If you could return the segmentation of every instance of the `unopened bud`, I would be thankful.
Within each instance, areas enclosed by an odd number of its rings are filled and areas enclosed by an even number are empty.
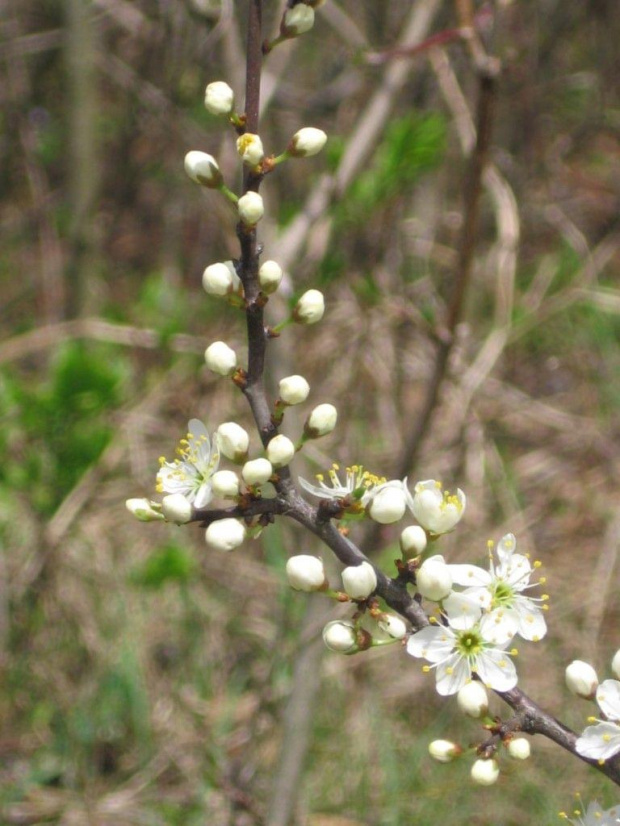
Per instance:
[[[420,525],[432,533],[438,535],[451,531],[462,517],[466,504],[465,494],[458,488],[455,495],[443,490],[440,482],[433,480],[427,480],[416,483],[411,504],[413,513]]]
[[[565,680],[569,691],[575,695],[589,700],[594,699],[599,682],[597,674],[593,667],[586,662],[575,660],[568,665],[565,671]]]
[[[403,639],[406,635],[407,631],[407,627],[404,621],[400,617],[390,614],[384,614],[381,620],[378,621],[379,628],[391,638],[397,640]]]
[[[460,709],[467,715],[473,718],[478,719],[487,715],[489,706],[488,696],[485,688],[481,682],[472,680],[464,685],[459,691],[457,695],[457,702]]]
[[[360,565],[346,567],[342,572],[343,587],[348,596],[354,599],[366,599],[377,588],[377,578],[373,566],[364,560]]]
[[[286,573],[290,586],[296,590],[307,592],[311,592],[320,590],[326,586],[327,581],[322,560],[314,556],[301,554],[289,558],[286,565]]]
[[[439,739],[429,743],[428,751],[431,757],[438,762],[445,763],[451,762],[457,758],[462,754],[462,748],[456,744],[450,741]]]
[[[452,589],[452,578],[449,567],[445,562],[443,556],[437,555],[430,557],[424,561],[416,575],[417,590],[425,597],[430,600],[438,602],[448,596]]]
[[[264,159],[264,151],[261,139],[259,135],[250,133],[245,133],[237,138],[237,150],[244,163],[251,167],[255,167]]]
[[[492,785],[499,779],[499,767],[497,763],[494,759],[478,759],[473,763],[470,773],[472,779],[476,784],[487,786]]]
[[[283,271],[279,264],[272,260],[267,260],[260,266],[258,274],[259,283],[262,291],[266,294],[272,294],[278,289],[283,277]]]
[[[400,546],[404,555],[409,558],[417,556],[423,553],[426,548],[428,541],[426,531],[420,526],[415,525],[406,527],[402,532],[400,538]]]
[[[211,478],[211,483],[214,494],[222,498],[227,498],[234,499],[239,495],[240,487],[239,479],[236,473],[230,470],[221,470],[215,472]]]
[[[223,178],[218,165],[214,158],[209,154],[199,151],[191,151],[186,154],[184,161],[185,171],[191,179],[205,187],[215,189],[220,188],[223,183]]]
[[[263,484],[268,481],[273,474],[273,469],[271,463],[266,458],[258,458],[245,463],[242,469],[241,474],[247,485],[258,485]]]
[[[208,294],[218,296],[224,296],[236,290],[240,282],[240,280],[235,271],[231,261],[223,263],[215,263],[210,265],[204,270],[202,278],[203,288]]]
[[[275,468],[282,467],[290,463],[295,454],[295,445],[289,438],[281,434],[276,436],[268,443],[266,451],[268,459]]]
[[[318,438],[327,435],[335,428],[337,421],[337,410],[333,405],[326,403],[317,406],[312,410],[304,426],[304,433],[309,438]]]
[[[529,758],[531,754],[531,748],[529,740],[523,737],[515,738],[510,740],[507,747],[509,755],[514,759],[525,760]]]
[[[163,515],[167,521],[182,524],[189,522],[192,516],[192,506],[188,500],[180,493],[166,495],[162,500],[161,506]]]
[[[327,140],[327,136],[325,132],[317,128],[311,127],[304,127],[297,132],[292,138],[287,149],[288,154],[293,157],[309,157],[318,154],[323,148]]]
[[[336,620],[328,623],[323,630],[323,639],[325,644],[329,649],[338,653],[348,654],[357,651],[357,642],[355,629],[353,624],[349,622]]]
[[[312,29],[314,22],[314,10],[311,6],[304,3],[299,3],[292,8],[287,9],[282,19],[280,30],[282,36],[288,38],[294,38]]]
[[[235,422],[227,422],[220,425],[216,432],[219,448],[225,457],[236,463],[240,463],[246,461],[249,444],[249,436],[246,430]]]
[[[205,358],[206,366],[212,371],[223,376],[230,376],[235,370],[237,366],[237,357],[235,351],[223,342],[219,341],[211,344],[205,351]]]
[[[310,391],[310,387],[307,381],[304,377],[297,375],[293,375],[283,378],[279,383],[279,396],[282,402],[288,405],[294,405],[302,403],[307,399]]]
[[[258,193],[253,191],[249,191],[238,199],[238,211],[239,217],[243,224],[250,228],[257,224],[264,214],[264,206],[262,196]]]
[[[205,92],[204,104],[206,109],[212,114],[217,115],[229,114],[232,110],[234,105],[234,93],[231,87],[226,83],[222,81],[216,81],[207,85]]]
[[[128,511],[137,519],[142,522],[161,521],[165,518],[162,513],[154,509],[150,501],[145,498],[133,498],[126,500],[125,504]]]
[[[246,537],[246,529],[243,523],[236,519],[232,518],[226,518],[212,523],[208,526],[205,536],[207,544],[218,550],[226,552],[233,550],[241,545],[244,541]]]
[[[402,518],[406,509],[406,498],[401,481],[394,480],[386,483],[377,488],[373,493],[372,498],[367,508],[368,513],[373,520],[381,524],[391,524]]]
[[[325,307],[323,294],[318,290],[314,289],[310,289],[303,294],[299,299],[293,311],[293,319],[296,323],[309,325],[319,322],[324,315]]]

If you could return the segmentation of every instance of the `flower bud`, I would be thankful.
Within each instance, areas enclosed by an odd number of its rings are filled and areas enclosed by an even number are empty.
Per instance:
[[[381,524],[391,524],[402,518],[406,509],[406,496],[401,481],[394,480],[379,486],[374,492],[367,508],[368,513],[373,520]]]
[[[233,518],[227,518],[215,521],[208,526],[205,537],[207,544],[218,550],[228,552],[240,546],[244,541],[246,537],[246,529],[244,524],[238,520]]]
[[[360,565],[346,567],[342,572],[343,587],[348,596],[354,599],[366,599],[377,588],[377,578],[373,566],[364,560]]]
[[[204,270],[202,278],[203,288],[208,294],[218,296],[224,296],[234,291],[237,287],[240,281],[234,270],[234,267],[230,261],[231,266],[226,263],[215,263],[210,265]]]
[[[191,179],[205,187],[215,189],[220,188],[223,183],[223,178],[218,165],[214,158],[209,154],[199,151],[191,151],[186,154],[184,161],[185,171]]]
[[[231,87],[226,83],[222,81],[216,81],[207,85],[205,92],[204,104],[206,109],[212,114],[217,115],[229,114],[232,110],[234,105],[234,93]]]
[[[258,278],[261,289],[264,293],[269,295],[274,293],[278,288],[283,277],[283,271],[279,264],[272,260],[267,260],[259,267]]]
[[[326,403],[314,408],[310,414],[304,426],[304,433],[307,438],[318,438],[327,435],[335,428],[337,421],[337,410],[333,405]]]
[[[137,519],[142,522],[161,521],[165,518],[163,514],[153,508],[150,501],[145,498],[133,498],[126,500],[125,504],[128,511]]]
[[[166,495],[162,500],[162,513],[167,521],[182,524],[189,522],[192,516],[192,504],[180,493]]]
[[[478,759],[473,763],[470,773],[472,779],[476,784],[487,786],[494,784],[497,780],[499,776],[499,767],[497,763],[494,759]]]
[[[407,632],[407,627],[404,621],[398,616],[390,614],[384,614],[381,620],[378,621],[379,628],[390,637],[396,640],[400,640],[404,638]]]
[[[411,502],[412,512],[422,527],[434,534],[441,534],[451,531],[461,518],[465,508],[466,502],[465,494],[458,488],[456,494],[442,491],[441,483],[434,480],[427,480],[416,483],[414,495]]]
[[[489,705],[488,696],[485,688],[481,682],[472,680],[464,685],[459,691],[457,695],[457,702],[460,709],[467,715],[473,718],[478,719],[487,715]]]
[[[279,383],[279,394],[281,401],[288,405],[294,405],[302,403],[306,400],[309,394],[310,387],[307,381],[304,377],[297,375],[293,375],[283,378]]]
[[[510,740],[507,747],[509,755],[514,759],[525,760],[529,758],[531,753],[531,748],[529,740],[523,737],[519,737]]]
[[[237,357],[235,351],[223,342],[218,341],[211,344],[205,351],[205,358],[206,366],[212,371],[223,376],[230,376],[235,370],[237,366]]]
[[[322,560],[316,557],[309,555],[297,555],[289,558],[286,564],[286,572],[289,584],[293,589],[306,592],[311,592],[320,590],[327,585],[327,581]]]
[[[211,483],[214,494],[222,498],[235,498],[239,495],[240,487],[239,478],[235,472],[230,470],[221,470],[215,472],[211,478]]]
[[[288,38],[294,38],[312,29],[314,22],[314,9],[310,6],[303,3],[299,3],[292,8],[287,9],[282,19],[280,30],[282,36]]]
[[[295,454],[295,444],[287,437],[281,434],[276,436],[268,443],[266,451],[268,459],[275,468],[282,467],[289,464]]]
[[[318,290],[314,289],[310,289],[303,294],[299,299],[293,311],[293,320],[297,323],[310,325],[320,321],[324,313],[325,307],[323,294]]]
[[[294,134],[287,148],[288,154],[293,157],[309,157],[318,154],[323,148],[327,140],[327,136],[325,132],[317,128],[311,127],[304,127]]]
[[[349,622],[336,620],[328,623],[323,630],[323,639],[326,646],[331,650],[342,654],[354,653],[357,649],[357,642],[355,629],[353,624]]]
[[[249,436],[246,430],[234,422],[227,422],[220,425],[216,432],[219,448],[225,457],[236,463],[240,463],[246,461],[249,444]]]
[[[620,680],[620,649],[615,654],[612,660],[611,665],[611,669],[616,679]]]
[[[440,739],[430,742],[428,749],[430,756],[439,763],[448,763],[459,757],[462,753],[461,747],[450,741]]]
[[[409,558],[417,556],[423,553],[427,545],[427,535],[425,530],[421,526],[414,525],[406,527],[402,532],[400,538],[400,548],[404,555]]]
[[[448,596],[452,589],[452,578],[449,567],[445,562],[443,556],[438,555],[427,558],[416,573],[417,591],[428,599],[436,602],[441,600]]]
[[[568,665],[565,671],[565,678],[566,684],[570,692],[575,695],[589,700],[594,699],[599,682],[597,674],[593,667],[587,663],[579,660],[575,660]]]
[[[273,474],[273,469],[271,464],[266,458],[258,458],[245,463],[242,469],[241,474],[247,485],[259,485],[268,481]]]
[[[259,135],[250,133],[245,133],[237,138],[237,150],[244,163],[251,167],[255,167],[264,159],[264,151],[261,139]]]
[[[238,201],[238,212],[240,220],[248,227],[254,227],[264,215],[264,206],[262,197],[259,193],[252,191],[247,191]]]

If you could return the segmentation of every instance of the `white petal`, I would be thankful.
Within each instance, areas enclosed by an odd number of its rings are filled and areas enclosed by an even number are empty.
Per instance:
[[[500,650],[494,649],[486,650],[478,656],[474,667],[485,686],[489,687],[498,691],[506,691],[514,687],[517,683],[518,679],[515,666],[506,653]]]
[[[491,584],[492,578],[489,572],[477,566],[469,564],[452,564],[449,566],[452,577],[454,583],[463,586],[468,587],[472,586],[485,587]]]
[[[438,693],[443,696],[455,694],[471,679],[471,668],[466,658],[456,652],[444,662],[440,663],[437,667],[436,680],[436,688]]]
[[[582,734],[577,740],[576,745],[577,752],[582,756],[597,760],[606,760],[616,754],[620,749],[620,728],[613,723],[603,722],[596,725],[587,727]]]
[[[482,609],[478,601],[465,594],[456,592],[452,592],[449,596],[445,598],[442,602],[443,609],[448,616],[451,627],[460,630],[467,630],[472,628],[477,623],[481,616]]]
[[[193,504],[195,508],[203,508],[212,500],[212,491],[211,486],[208,482],[203,482],[195,494],[195,498]]]
[[[620,681],[610,679],[602,682],[598,687],[596,693],[596,700],[604,715],[611,720],[620,720]]]
[[[430,662],[434,663],[441,662],[449,657],[454,647],[455,638],[453,632],[448,628],[431,626],[425,628],[411,636],[407,643],[407,651],[411,656],[423,658]]]
[[[511,641],[517,632],[518,628],[518,618],[512,611],[499,608],[484,615],[480,622],[480,629],[483,637],[486,641],[502,647],[507,646]]]
[[[508,561],[516,549],[516,539],[514,534],[510,533],[506,535],[498,542],[496,552],[497,556],[501,563]]]
[[[547,629],[544,613],[537,605],[527,598],[517,598],[512,610],[516,616],[518,624],[517,632],[523,639],[531,641],[538,641],[546,635]]]

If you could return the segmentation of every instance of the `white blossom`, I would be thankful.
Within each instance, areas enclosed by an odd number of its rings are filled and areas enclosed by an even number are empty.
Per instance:
[[[462,750],[460,746],[450,741],[439,739],[431,742],[428,747],[428,750],[431,757],[438,762],[443,763],[447,763],[451,762],[462,754]]]
[[[295,445],[289,438],[281,433],[270,440],[266,449],[268,459],[275,468],[279,468],[288,465],[295,455]]]
[[[426,532],[423,528],[417,525],[406,527],[401,533],[399,543],[402,551],[407,557],[421,555],[427,547],[428,540]]]
[[[143,522],[162,521],[166,518],[160,511],[156,509],[158,503],[153,503],[145,498],[133,498],[126,500],[125,504],[128,511],[137,519]]]
[[[281,379],[279,383],[279,396],[282,402],[288,405],[294,405],[302,403],[307,399],[310,391],[310,387],[308,382],[303,376],[297,375],[293,375]]]
[[[455,694],[477,674],[486,687],[499,691],[507,691],[517,684],[516,669],[507,652],[491,638],[488,620],[477,606],[472,605],[470,613],[459,615],[457,625],[450,616],[445,617],[447,625],[431,625],[412,635],[407,642],[407,651],[412,656],[426,659],[436,670],[436,687],[439,694],[445,696]]]
[[[465,494],[458,488],[455,495],[443,490],[441,483],[435,480],[427,480],[416,483],[413,498],[407,490],[408,505],[421,526],[431,533],[437,535],[449,532],[453,529],[461,518],[465,509],[466,501]]]
[[[184,168],[189,177],[196,182],[208,188],[219,188],[223,182],[222,174],[216,161],[211,155],[200,151],[191,151],[186,154],[184,161]]]
[[[161,504],[162,512],[168,522],[173,522],[179,524],[184,524],[190,521],[192,514],[192,506],[188,499],[181,493],[173,493],[164,497]]]
[[[590,700],[595,697],[599,682],[597,674],[594,668],[589,664],[583,661],[575,660],[568,665],[565,671],[565,679],[567,687],[572,694]]]
[[[325,308],[324,296],[319,290],[311,289],[304,292],[297,302],[293,311],[293,318],[296,323],[309,325],[314,324],[321,320],[324,314]]]
[[[292,38],[300,35],[312,29],[315,15],[312,7],[302,2],[297,4],[292,8],[288,8],[283,16],[280,29],[283,37]]]
[[[293,135],[287,150],[290,155],[294,157],[309,157],[318,154],[323,148],[327,139],[327,135],[323,130],[312,127],[304,127]]]
[[[366,599],[377,588],[377,578],[373,566],[364,560],[360,565],[354,566],[349,566],[343,569],[342,573],[343,587],[348,596],[354,599]]]
[[[421,595],[432,601],[438,602],[446,598],[450,593],[452,589],[452,577],[450,571],[450,566],[446,564],[443,556],[439,555],[435,555],[426,559],[416,573],[416,587]]]
[[[206,531],[205,537],[207,544],[218,550],[226,552],[233,550],[241,545],[244,541],[246,537],[246,526],[236,518],[226,518],[214,522],[209,525]]]
[[[596,693],[596,700],[606,720],[598,720],[596,725],[588,726],[577,740],[576,749],[580,755],[603,762],[610,758],[620,751],[620,699],[620,681],[610,679],[602,682],[598,687]]]
[[[307,592],[312,592],[322,589],[327,583],[324,567],[322,560],[316,557],[309,555],[302,554],[288,558],[286,565],[286,573],[290,586],[296,590]]]
[[[338,653],[348,654],[357,652],[357,636],[353,623],[346,621],[335,620],[328,623],[323,630],[323,639],[325,644],[329,649]]]
[[[496,760],[492,759],[477,759],[472,766],[470,773],[471,779],[477,784],[486,786],[495,784],[499,777],[499,767]]]
[[[264,158],[264,153],[262,141],[259,135],[250,133],[245,133],[237,138],[237,150],[244,163],[252,167],[256,167]]]
[[[530,742],[527,738],[521,737],[511,739],[508,743],[507,749],[509,754],[513,759],[524,760],[530,758],[531,750]]]
[[[574,813],[577,817],[577,819],[568,818],[563,812],[561,816],[568,820],[574,826],[616,826],[620,821],[620,806],[615,806],[604,812],[597,801],[592,801],[585,811],[582,805],[582,812],[576,811]]]
[[[487,691],[480,681],[473,680],[468,682],[458,691],[457,698],[457,702],[460,709],[467,715],[475,719],[478,719],[487,715],[488,711],[489,703]]]
[[[311,494],[321,499],[342,502],[343,506],[355,512],[361,511],[368,501],[374,488],[386,481],[366,471],[362,465],[353,465],[346,468],[344,481],[339,475],[340,467],[335,462],[332,467],[326,474],[330,484],[326,483],[324,474],[316,474],[318,485],[313,484],[300,477],[299,482],[301,487]]]
[[[219,375],[224,376],[230,376],[235,370],[237,366],[237,356],[234,350],[228,346],[225,342],[218,341],[212,343],[205,351],[205,361],[207,368]]]
[[[224,498],[235,498],[239,495],[240,489],[240,483],[238,475],[234,471],[228,470],[220,470],[213,474],[212,481],[212,490],[215,495]]]
[[[211,444],[208,433],[203,423],[193,418],[188,424],[187,436],[181,440],[176,450],[178,458],[171,462],[167,462],[164,457],[160,458],[160,469],[157,475],[157,489],[158,493],[181,494],[196,508],[203,508],[211,501],[212,495],[211,479],[219,464],[220,455],[216,440]]]
[[[263,484],[269,480],[273,474],[273,468],[271,463],[268,459],[262,458],[257,458],[246,462],[241,470],[241,474],[247,485],[259,485]]]
[[[466,588],[462,595],[480,603],[481,607],[490,613],[497,628],[497,636],[513,636],[517,634],[528,641],[538,641],[545,636],[547,629],[543,611],[537,604],[546,601],[546,596],[536,598],[526,597],[523,592],[539,584],[530,582],[534,569],[525,555],[516,553],[516,540],[513,534],[507,534],[498,543],[496,551],[498,562],[494,562],[491,542],[489,546],[489,571],[470,564],[450,565],[453,582]]]
[[[205,92],[204,104],[206,109],[211,113],[217,115],[227,114],[232,111],[234,104],[234,93],[231,87],[226,83],[222,81],[216,81],[207,85]]]
[[[240,197],[237,204],[239,217],[243,224],[250,228],[256,225],[264,215],[264,205],[262,197],[259,193],[253,191],[249,191]]]
[[[202,284],[204,289],[208,294],[221,297],[226,295],[239,289],[241,282],[231,261],[214,263],[206,267],[203,273],[202,280]]]
[[[390,480],[374,487],[370,493],[367,502],[367,512],[373,520],[381,524],[391,524],[401,519],[407,509],[406,494],[403,482],[396,480]]]
[[[333,431],[337,422],[337,409],[332,405],[328,403],[324,403],[317,406],[312,410],[304,426],[304,432],[307,438],[318,438],[326,435]]]
[[[273,293],[278,289],[283,277],[283,271],[281,267],[276,261],[270,260],[266,260],[261,265],[259,269],[258,276],[259,283],[262,291],[268,295]]]

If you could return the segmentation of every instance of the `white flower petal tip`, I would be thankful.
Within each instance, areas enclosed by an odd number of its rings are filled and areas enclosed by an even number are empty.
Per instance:
[[[347,654],[355,653],[358,649],[356,631],[353,623],[337,620],[327,623],[323,630],[323,639],[326,646],[331,650],[338,653]]]
[[[588,700],[594,699],[599,683],[598,677],[594,668],[584,661],[576,660],[568,665],[565,671],[565,679],[567,687],[572,694]]]
[[[370,563],[364,561],[359,565],[346,567],[342,572],[343,587],[345,592],[351,599],[360,600],[366,599],[373,593],[377,586],[377,577],[374,568]]]
[[[223,183],[223,178],[221,172],[217,163],[213,157],[206,153],[198,151],[191,151],[186,154],[184,161],[184,167],[187,174],[193,181],[207,188],[217,189],[221,187]]]
[[[204,103],[205,107],[211,114],[218,115],[223,115],[231,113],[234,105],[234,93],[231,87],[226,83],[222,81],[216,81],[207,85],[205,92]]]
[[[160,458],[160,469],[157,475],[156,488],[159,493],[181,494],[193,508],[202,509],[212,500],[212,477],[219,465],[220,456],[216,441],[212,444],[204,424],[195,418],[188,423],[188,431],[186,437],[181,440],[176,450],[177,459],[168,463],[164,457]]]
[[[470,773],[471,779],[479,785],[489,786],[494,784],[498,780],[500,772],[499,767],[496,760],[492,759],[478,759],[473,763]]]
[[[455,495],[442,490],[441,483],[434,480],[426,480],[417,483],[409,503],[413,514],[423,528],[435,535],[440,535],[451,531],[460,520],[464,512],[466,504],[465,494],[458,488]]]
[[[244,524],[238,520],[233,518],[227,518],[225,519],[216,521],[210,524],[206,531],[205,537],[207,544],[219,551],[228,552],[233,550],[240,546],[245,540],[247,531]]]
[[[157,508],[156,503],[151,503],[147,498],[133,498],[126,500],[125,504],[127,509],[137,520],[143,522],[162,521],[166,518]]]
[[[322,590],[328,586],[328,584],[322,560],[314,556],[301,554],[289,558],[286,565],[286,572],[289,584],[293,589],[305,592],[312,592]]]

